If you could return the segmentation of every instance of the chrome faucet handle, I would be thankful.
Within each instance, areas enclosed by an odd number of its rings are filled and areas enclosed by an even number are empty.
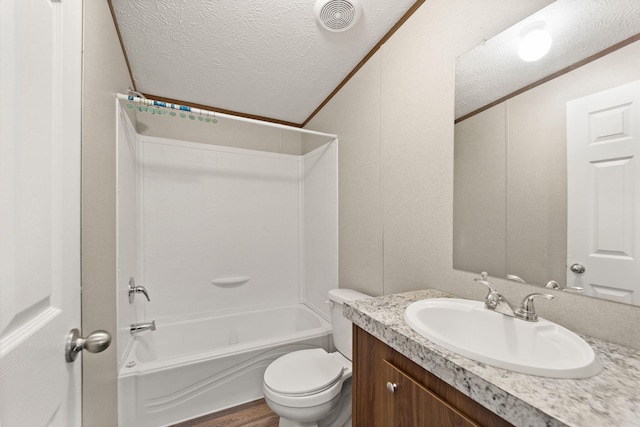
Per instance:
[[[502,297],[495,289],[492,284],[483,278],[474,278],[474,281],[487,287],[489,291],[485,297],[485,306],[490,309],[495,309],[499,301]]]
[[[553,280],[550,280],[545,286],[545,288],[559,290],[560,288],[560,287],[557,281]]]
[[[486,295],[484,303],[486,308],[511,317],[515,316],[514,310],[506,299],[497,291],[495,289],[491,283],[481,278],[474,278],[474,282],[484,285],[488,288],[488,294]]]
[[[131,277],[129,281],[128,288],[128,293],[129,303],[132,304],[134,300],[136,292],[137,293],[142,293],[150,303],[150,298],[146,289],[144,286],[136,286],[135,281],[133,277]]]
[[[146,298],[148,302],[150,302],[150,298],[146,289],[144,286],[136,286],[133,290],[137,293],[142,293]]]
[[[582,293],[584,292],[584,288],[580,287],[570,287],[568,286],[562,289],[561,289],[559,284],[556,281],[552,280],[547,283],[545,287],[549,289],[562,290],[563,292],[578,293]]]
[[[474,281],[477,283],[485,285],[488,288],[489,292],[496,292],[496,291],[492,284],[485,279],[483,278],[474,278]]]
[[[549,294],[533,293],[524,297],[521,303],[519,309],[515,313],[516,317],[520,318],[520,319],[533,322],[538,321],[538,317],[535,311],[534,298],[540,297],[545,299],[550,300],[554,298],[554,296]]]
[[[506,279],[514,281],[519,283],[526,284],[527,282],[519,276],[515,275],[508,274],[507,276],[506,274]]]

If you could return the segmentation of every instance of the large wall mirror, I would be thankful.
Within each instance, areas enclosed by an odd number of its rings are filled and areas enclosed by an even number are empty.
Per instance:
[[[640,148],[640,3],[636,0],[557,0],[538,12],[461,56],[456,60],[456,109],[454,171],[454,268],[537,285],[553,287],[640,306]],[[539,40],[531,52],[523,51],[522,43],[537,36]]]

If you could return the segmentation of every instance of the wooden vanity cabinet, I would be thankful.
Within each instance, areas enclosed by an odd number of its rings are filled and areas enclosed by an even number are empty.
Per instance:
[[[512,426],[512,425],[424,369],[360,328],[353,325],[353,427],[469,427],[474,426],[493,427]]]

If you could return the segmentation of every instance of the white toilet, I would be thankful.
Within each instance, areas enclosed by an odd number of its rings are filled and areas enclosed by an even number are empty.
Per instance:
[[[277,359],[268,366],[264,374],[263,391],[267,404],[280,418],[279,427],[342,427],[351,425],[352,329],[352,323],[342,315],[344,301],[363,299],[371,296],[347,289],[331,289],[329,295],[334,345],[338,351],[329,354],[322,348],[292,352]]]

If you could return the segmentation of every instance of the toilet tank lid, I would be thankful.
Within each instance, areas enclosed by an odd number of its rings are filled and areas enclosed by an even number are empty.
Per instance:
[[[346,301],[361,300],[359,299],[371,298],[371,296],[364,294],[354,290],[348,289],[331,289],[328,293],[330,300],[336,303],[342,304]]]

